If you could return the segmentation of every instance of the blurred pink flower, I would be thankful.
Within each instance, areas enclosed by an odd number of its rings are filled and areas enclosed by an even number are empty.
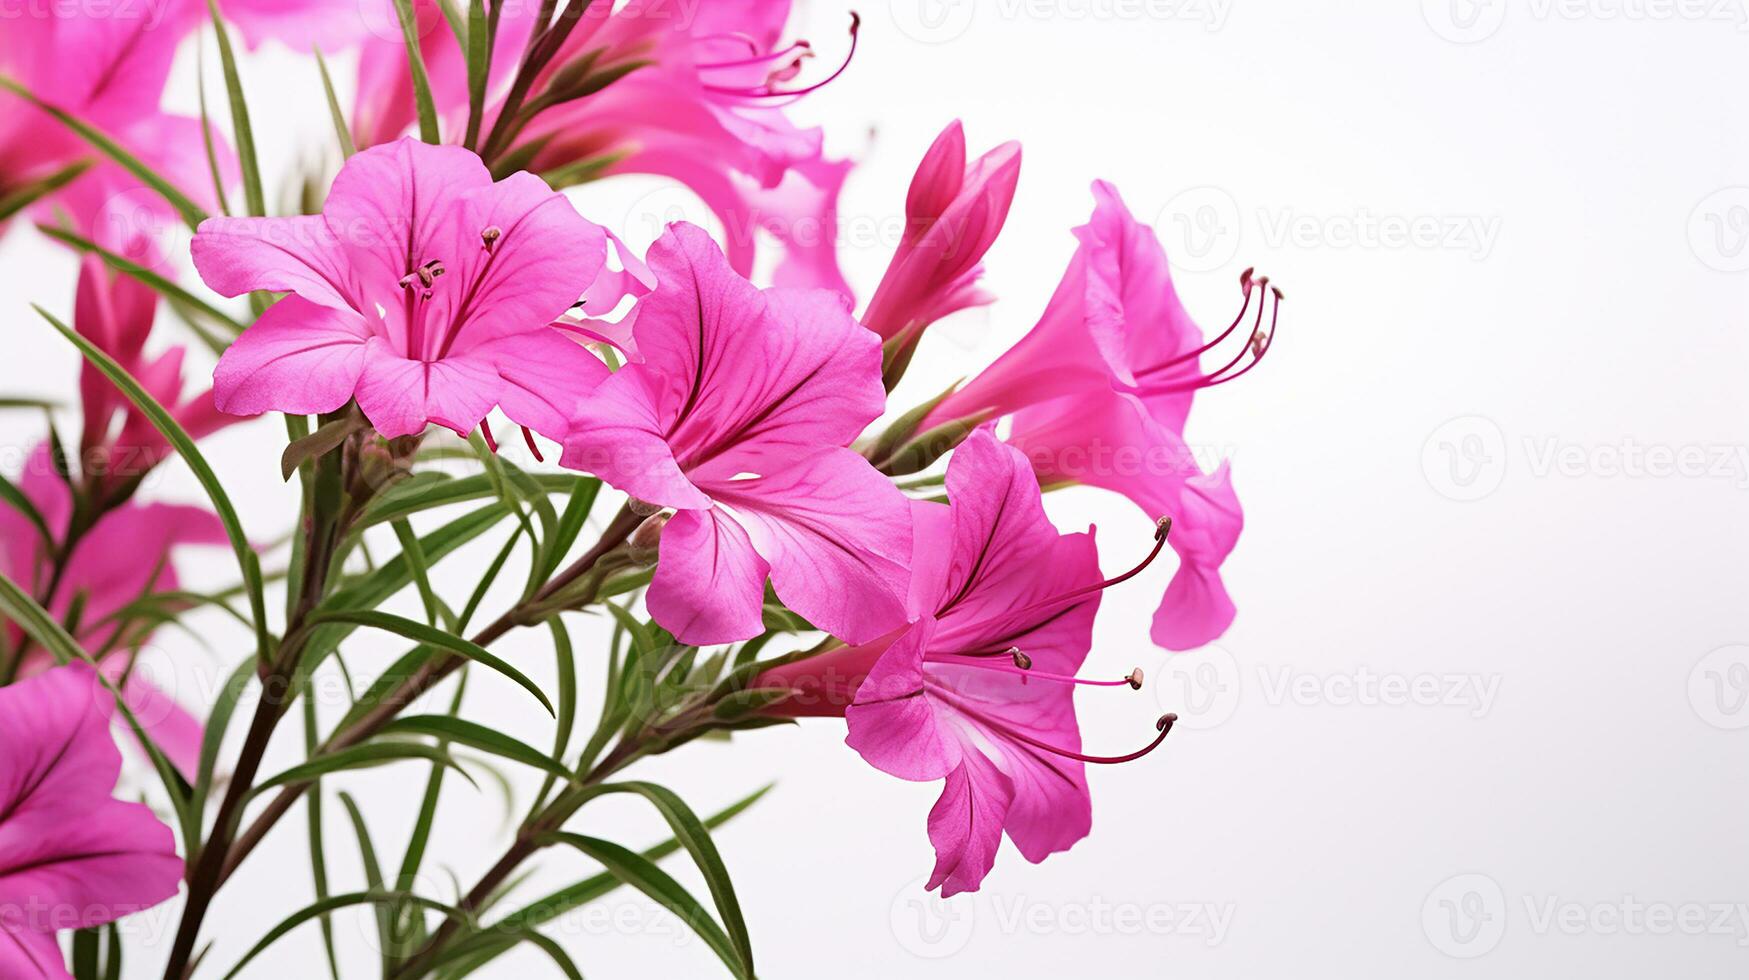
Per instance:
[[[102,130],[200,202],[211,202],[211,178],[198,119],[163,113],[158,106],[177,45],[198,17],[190,3],[119,5],[103,12],[77,4],[26,4],[0,33],[0,74],[18,82],[38,98]],[[41,220],[55,220],[57,209],[68,213],[80,233],[118,251],[175,218],[169,205],[51,116],[8,92],[0,91],[0,197],[16,191],[83,159],[95,163],[87,172],[37,205],[34,212]],[[215,133],[215,144],[225,176],[235,172],[230,151]],[[151,264],[158,256],[142,254],[129,256]]]
[[[752,275],[759,231],[769,233],[784,245],[774,274],[777,284],[850,290],[837,265],[836,199],[849,162],[824,159],[820,129],[795,127],[780,109],[822,84],[797,81],[802,65],[814,56],[808,41],[781,43],[791,5],[785,0],[720,0],[688,7],[665,0],[590,4],[547,67],[531,82],[525,108],[541,103],[540,114],[510,126],[488,156],[513,158],[537,174],[589,163],[592,176],[636,173],[674,178],[699,196],[725,226],[724,247],[735,271]],[[416,120],[403,39],[386,36],[365,44],[353,127],[361,147],[403,134]],[[446,121],[446,138],[459,143],[468,108],[465,59],[434,0],[420,0],[416,10],[435,104]],[[499,26],[481,142],[495,129],[518,58],[529,44],[537,3],[507,5]],[[601,80],[626,67],[631,71],[600,88]]]
[[[1274,321],[1266,332],[1262,321],[1272,295],[1278,308],[1281,294],[1247,273],[1242,282],[1246,305],[1226,331],[1206,343],[1175,293],[1166,256],[1151,229],[1135,220],[1110,184],[1094,184],[1095,210],[1089,223],[1074,229],[1080,245],[1038,324],[990,366],[935,407],[923,424],[924,429],[960,418],[1013,416],[1009,440],[1028,455],[1043,484],[1082,483],[1127,495],[1151,517],[1172,516],[1176,529],[1171,541],[1182,561],[1155,617],[1152,638],[1167,649],[1188,649],[1214,640],[1231,624],[1235,609],[1220,579],[1219,567],[1235,545],[1244,520],[1225,463],[1206,475],[1182,435],[1195,392],[1237,379],[1252,370],[1271,347]],[[1214,371],[1203,371],[1200,358],[1225,344],[1238,352]]]
[[[466,435],[497,405],[512,421],[555,439],[563,436],[575,402],[608,374],[605,364],[548,324],[570,308],[598,276],[605,258],[604,233],[534,175],[519,173],[494,183],[478,157],[467,150],[404,139],[356,154],[338,174],[321,215],[281,218],[213,218],[203,223],[193,242],[193,262],[207,284],[227,297],[258,289],[291,292],[245,331],[222,357],[215,373],[214,394],[219,410],[245,416],[271,410],[305,414],[335,411],[353,398],[379,433],[391,437],[418,433],[432,422]]]
[[[586,470],[643,502],[677,510],[660,537],[660,559],[647,597],[651,615],[684,643],[705,644],[747,639],[762,632],[763,591],[768,576],[782,601],[822,630],[855,641],[871,640],[900,622],[911,531],[905,496],[846,445],[883,410],[879,341],[851,318],[841,297],[826,290],[757,289],[731,269],[715,242],[699,227],[677,223],[651,248],[648,260],[659,286],[634,310],[636,346],[645,359],[615,372],[580,408],[565,446],[564,465]]]
[[[106,676],[125,683],[124,693],[154,740],[183,774],[193,776],[200,751],[202,725],[138,672],[131,671],[133,656],[150,639],[137,620],[126,634],[115,614],[146,595],[176,591],[180,587],[172,552],[184,545],[224,545],[229,541],[217,516],[202,508],[171,504],[126,502],[108,511],[80,534],[59,578],[53,574],[55,553],[36,528],[12,507],[0,507],[0,572],[38,599],[58,620],[65,622],[78,606],[78,621],[72,627],[77,641],[97,659]],[[55,471],[46,442],[32,451],[15,483],[44,519],[58,549],[63,547],[75,519],[72,492]],[[53,659],[38,647],[21,664],[20,677],[49,669]],[[24,634],[15,624],[3,623],[9,649],[16,649]]]
[[[183,870],[172,833],[144,804],[121,802],[112,796],[121,760],[108,729],[114,703],[88,666],[73,663],[0,690],[0,809],[0,951],[0,973],[7,977],[70,980],[55,933],[101,925],[161,903],[177,893]]]
[[[965,137],[957,119],[938,136],[916,170],[907,196],[905,228],[902,239],[861,320],[886,341],[906,331],[916,331],[956,311],[989,303],[993,298],[976,286],[983,270],[979,264],[1004,225],[1017,185],[1021,163],[1021,145],[1010,140],[967,164]]]
[[[74,329],[121,364],[196,440],[237,420],[217,411],[209,388],[184,396],[182,370],[185,349],[176,345],[155,358],[146,356],[143,348],[153,325],[158,297],[151,289],[134,278],[110,270],[100,258],[88,255],[82,258],[74,316]],[[84,425],[80,461],[83,475],[106,494],[126,494],[149,470],[174,452],[162,435],[94,365],[83,365],[80,388]]]
[[[991,867],[1003,832],[1034,863],[1083,839],[1091,828],[1091,804],[1083,771],[1085,762],[1125,762],[1151,751],[1164,737],[1168,719],[1148,748],[1119,758],[1083,754],[1073,700],[1074,686],[1140,686],[1140,677],[1090,681],[1075,677],[1088,652],[1101,590],[1135,573],[1102,582],[1092,534],[1059,534],[1045,516],[1036,479],[1020,454],[980,429],[955,451],[946,474],[949,505],[915,502],[915,547],[909,598],[914,623],[875,642],[845,648],[768,671],[755,680],[755,687],[790,688],[794,696],[771,710],[778,714],[844,715],[848,723],[847,743],[878,769],[912,781],[947,780],[927,824],[938,858],[926,888],[942,887],[944,896],[976,889]]]

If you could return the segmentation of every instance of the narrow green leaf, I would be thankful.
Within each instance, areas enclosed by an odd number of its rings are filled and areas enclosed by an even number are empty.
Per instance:
[[[376,767],[410,759],[425,759],[443,764],[455,770],[476,787],[471,777],[447,754],[429,745],[409,742],[368,742],[353,747],[321,755],[288,769],[261,783],[251,790],[250,799],[279,786],[306,783],[327,774]]]
[[[484,474],[452,479],[421,474],[415,476],[385,493],[364,510],[358,525],[361,529],[445,505],[501,496],[490,477]],[[595,482],[590,478],[567,474],[541,474],[530,477],[547,493],[569,493],[582,482]]]
[[[576,541],[588,517],[599,494],[601,483],[595,479],[582,479],[576,483],[554,530],[543,544],[540,579],[544,582],[551,579]]]
[[[552,704],[536,684],[509,664],[475,643],[407,618],[372,610],[335,610],[315,612],[308,620],[311,625],[323,623],[348,623],[380,629],[445,650],[481,664],[511,679],[535,696],[550,715],[555,714]]]
[[[64,336],[140,410],[184,459],[216,510],[235,553],[249,598],[256,634],[259,659],[266,661],[271,645],[267,630],[262,578],[258,559],[244,533],[234,507],[212,469],[195,446],[192,439],[166,410],[108,355],[40,307],[32,307]]]
[[[434,823],[441,794],[445,771],[444,766],[433,764],[418,816],[403,857],[396,883],[397,889],[409,891],[414,887]],[[459,715],[466,687],[464,672],[450,704],[449,716]],[[441,738],[437,747],[447,752],[450,744]]]
[[[567,628],[559,616],[547,620],[553,639],[559,692],[558,713],[552,757],[563,760],[570,742],[575,722],[577,702],[577,683],[574,653]],[[530,809],[531,820],[542,806],[559,777],[555,773],[545,780]]]
[[[37,531],[44,546],[44,553],[50,553],[55,549],[56,543],[53,535],[40,512],[15,484],[4,476],[0,474],[0,501],[16,510],[29,521]]]
[[[354,140],[339,101],[325,60],[320,50],[313,50],[319,70],[331,119],[335,129],[338,142],[344,159],[349,159],[357,152]]]
[[[0,197],[0,223],[4,222],[31,205],[60,189],[79,177],[91,167],[91,160],[79,160],[37,180],[19,187]]]
[[[368,888],[373,892],[383,892],[385,885],[382,870],[364,816],[351,795],[343,791],[337,794],[346,810],[354,831]],[[390,977],[395,957],[391,921],[394,905],[390,903],[379,903],[375,906],[379,943],[384,977]]]
[[[601,786],[596,794],[631,793],[641,796],[651,803],[668,823],[676,839],[687,851],[705,879],[740,962],[743,974],[749,976],[754,974],[751,946],[743,915],[728,872],[706,826],[678,795],[663,786],[648,782],[634,781]]]
[[[369,904],[380,905],[395,902],[409,902],[439,911],[452,918],[466,919],[466,914],[451,906],[412,894],[381,891],[367,891],[344,894],[318,901],[295,912],[271,928],[225,976],[222,980],[232,980],[251,962],[281,938],[303,924],[339,909]]]
[[[566,845],[576,849],[604,866],[610,873],[676,914],[713,950],[736,977],[746,978],[752,976],[740,961],[736,950],[729,939],[700,903],[675,880],[651,861],[638,854],[610,841],[574,833],[553,833],[543,838],[549,843]]]
[[[323,793],[320,780],[315,780],[305,797],[307,808],[307,830],[315,898],[319,903],[330,898],[329,882],[326,867],[323,819]],[[312,757],[317,750],[318,726],[316,699],[305,697],[303,703],[304,742],[306,759]],[[340,980],[339,966],[334,944],[332,917],[324,912],[318,920],[331,980]]]
[[[214,782],[218,756],[230,722],[243,692],[256,676],[256,661],[247,659],[240,663],[217,694],[203,731],[196,779],[193,788],[192,806],[196,813],[204,815],[205,806]]]
[[[234,135],[243,182],[246,206],[250,215],[264,216],[266,212],[264,192],[249,113],[228,32],[216,0],[207,0],[219,51],[222,71],[230,103]]]
[[[466,36],[467,66],[469,97],[469,114],[464,143],[466,149],[473,150],[477,147],[483,115],[485,93],[489,77],[500,4],[494,3],[491,18],[486,15],[484,0],[470,0]]]
[[[461,632],[471,620],[488,591],[494,583],[525,532],[520,525],[507,540],[489,565],[474,589],[456,623],[457,627],[456,632]]]
[[[438,622],[440,605],[429,580],[429,568],[416,535],[406,520],[395,520],[391,525],[402,548],[402,553],[411,572],[427,617],[427,624],[435,627]]]
[[[395,0],[396,9],[403,31],[422,141],[431,144],[436,144],[441,142],[436,110],[418,34],[417,20],[410,0]]]
[[[207,216],[204,210],[196,204],[183,192],[101,131],[65,111],[38,98],[25,87],[11,78],[0,75],[0,87],[28,101],[60,122],[164,198],[192,230]]]
[[[83,253],[95,254],[112,268],[141,282],[171,301],[182,303],[216,322],[236,336],[246,329],[244,325],[215,306],[201,299],[155,271],[130,260],[68,230],[45,224],[38,224],[38,231]]]
[[[196,58],[198,107],[204,148],[217,203],[221,212],[227,216],[231,213],[225,190],[224,181],[213,134],[213,129],[207,104],[205,72],[204,43],[199,46]]]
[[[565,778],[572,774],[562,763],[528,744],[488,727],[457,718],[439,715],[420,715],[397,718],[382,729],[383,734],[419,735],[430,736],[467,746]]]

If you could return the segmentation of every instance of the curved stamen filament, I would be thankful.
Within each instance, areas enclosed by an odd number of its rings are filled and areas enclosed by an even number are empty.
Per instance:
[[[498,453],[498,447],[489,424],[487,420],[482,419],[479,425],[479,429],[486,444],[490,451],[495,455]]]
[[[797,51],[811,52],[811,44],[805,40],[799,40],[784,48],[767,54],[758,54],[756,46],[754,55],[746,58],[707,63],[701,63],[696,66],[702,70],[715,70],[750,66],[775,61]],[[752,44],[751,39],[742,38]]]
[[[703,88],[716,94],[753,99],[769,99],[794,98],[808,94],[832,82],[846,70],[853,59],[856,51],[860,26],[860,15],[852,11],[850,33],[851,41],[850,48],[843,61],[833,73],[820,81],[799,89],[787,90],[773,89],[769,82],[758,86],[734,87],[705,84]],[[805,54],[812,54],[811,47]]]
[[[1003,614],[1005,619],[1019,617],[1043,609],[1062,610],[1077,600],[1123,583],[1139,574],[1157,558],[1165,546],[1172,524],[1171,517],[1163,517],[1157,520],[1154,547],[1138,565],[1119,575],[1057,596],[1035,602],[1012,612]]]
[[[532,431],[526,426],[520,426],[527,447],[537,462],[544,463],[544,458],[536,443]]]
[[[1279,309],[1284,297],[1280,289],[1269,285],[1267,279],[1259,279],[1257,285],[1267,288],[1268,293],[1259,304],[1250,337],[1235,357],[1215,371],[1202,375],[1138,386],[1137,393],[1144,395],[1165,395],[1220,385],[1237,379],[1256,367],[1272,346],[1279,317]],[[1270,322],[1267,330],[1263,329],[1262,321],[1266,306],[1270,310]]]
[[[1120,764],[1136,760],[1149,754],[1161,745],[1176,723],[1178,717],[1174,712],[1163,715],[1155,723],[1157,733],[1150,743],[1132,752],[1117,756],[1105,756],[1091,755],[1052,744],[1032,736],[956,700],[954,704],[957,709],[976,719],[996,733],[1032,747],[1062,757],[1090,764]]]
[[[1113,680],[1095,680],[1023,667],[1014,662],[1007,663],[991,662],[994,658],[987,654],[965,654],[957,653],[937,654],[931,653],[928,660],[942,665],[973,668],[1018,676],[1025,680],[1032,679],[1074,686],[1106,687],[1129,686],[1133,689],[1139,688],[1139,669],[1124,678]]]
[[[1254,268],[1247,268],[1241,275],[1240,280],[1242,288],[1243,304],[1229,326],[1214,338],[1191,351],[1178,355],[1138,372],[1138,377],[1157,374],[1184,363],[1194,360],[1223,343],[1239,326],[1245,319],[1249,309],[1254,287],[1267,283],[1267,276],[1260,281],[1253,281]]]

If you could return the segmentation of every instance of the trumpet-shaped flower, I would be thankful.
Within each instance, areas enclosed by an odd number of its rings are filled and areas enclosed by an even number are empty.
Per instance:
[[[564,464],[593,473],[641,501],[677,510],[663,532],[647,605],[655,619],[684,643],[703,644],[746,639],[762,632],[762,597],[768,577],[781,600],[816,626],[852,641],[872,640],[901,621],[911,535],[908,505],[902,493],[846,446],[883,410],[879,340],[851,318],[840,296],[826,290],[758,289],[733,271],[715,242],[697,226],[676,223],[649,251],[648,263],[658,286],[636,306],[633,332],[642,360],[614,373],[580,407],[565,446]]]
[[[772,710],[781,714],[843,715],[848,721],[847,743],[878,769],[912,781],[946,780],[942,794],[929,815],[928,832],[938,858],[927,888],[942,887],[944,896],[975,889],[990,869],[1004,832],[1030,862],[1038,862],[1086,837],[1092,823],[1083,763],[1124,762],[1151,751],[1164,737],[1170,719],[1161,719],[1158,737],[1142,751],[1111,759],[1083,753],[1072,696],[1075,685],[1140,687],[1140,673],[1110,681],[1075,677],[1088,653],[1101,590],[1134,574],[1102,581],[1092,533],[1059,534],[1043,513],[1039,486],[1022,456],[981,429],[955,451],[946,476],[950,504],[915,503],[916,546],[909,594],[913,623],[872,643],[844,648],[765,672],[754,686],[792,690],[792,697]]]
[[[203,223],[193,242],[194,263],[206,283],[227,296],[260,289],[292,293],[264,313],[221,357],[213,384],[219,410],[244,416],[271,410],[305,414],[334,411],[353,399],[380,434],[391,437],[417,433],[433,422],[465,435],[496,405],[513,421],[553,438],[561,438],[576,400],[608,374],[605,364],[550,326],[594,282],[604,263],[605,235],[537,177],[522,172],[495,183],[477,156],[467,150],[402,140],[356,154],[337,176],[321,215],[285,218],[213,218]]]
[[[0,507],[0,573],[37,597],[58,621],[69,622],[77,640],[96,657],[103,674],[124,685],[123,691],[151,737],[180,770],[192,779],[200,750],[202,725],[133,666],[134,657],[150,640],[151,617],[126,617],[128,606],[153,594],[174,593],[179,587],[172,552],[186,545],[224,545],[229,541],[216,514],[194,506],[127,502],[110,510],[79,535],[58,579],[53,573],[55,552],[64,545],[75,521],[73,496],[54,468],[48,445],[42,444],[29,455],[15,483],[39,513],[55,542],[51,545],[33,524],[11,507]],[[20,677],[47,670],[54,661],[40,648],[27,654],[20,668]],[[23,634],[16,624],[4,623],[6,650],[18,650]]]
[[[1016,189],[1021,165],[1021,146],[1015,142],[1004,143],[967,164],[964,130],[957,119],[938,136],[916,170],[906,200],[906,224],[902,239],[862,318],[864,323],[884,339],[919,329],[956,311],[992,301],[977,285],[982,273],[981,260],[998,235],[1006,219]]]
[[[1275,325],[1262,322],[1272,296],[1278,310],[1281,294],[1247,272],[1241,281],[1246,303],[1227,330],[1207,342],[1176,296],[1165,254],[1151,230],[1135,220],[1109,183],[1094,184],[1095,209],[1090,222],[1074,230],[1080,246],[1035,328],[985,370],[935,407],[922,425],[926,428],[960,418],[1013,416],[1010,440],[1027,454],[1043,483],[1082,483],[1124,494],[1150,514],[1173,516],[1178,530],[1171,539],[1182,563],[1155,617],[1154,641],[1170,649],[1187,649],[1217,638],[1231,622],[1235,610],[1220,580],[1219,567],[1236,543],[1243,517],[1225,465],[1206,475],[1182,437],[1195,392],[1231,382],[1252,370],[1269,350]],[[1211,372],[1201,368],[1201,359],[1224,345],[1239,349]]]
[[[55,936],[57,931],[94,927],[150,907],[175,895],[184,870],[171,831],[142,804],[121,802],[112,796],[121,760],[108,729],[114,704],[89,667],[75,664],[55,669],[0,690],[0,840],[0,973],[8,977],[71,980]]]

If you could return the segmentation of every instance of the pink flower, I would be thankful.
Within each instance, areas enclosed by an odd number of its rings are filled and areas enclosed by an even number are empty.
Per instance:
[[[673,178],[697,194],[724,225],[727,255],[736,272],[752,275],[759,230],[770,232],[785,246],[775,273],[778,284],[849,290],[836,264],[836,199],[848,163],[823,158],[821,130],[793,125],[780,108],[837,76],[806,85],[795,78],[814,52],[807,41],[781,42],[791,5],[785,0],[699,4],[684,11],[670,0],[590,4],[547,67],[534,79],[523,107],[543,106],[536,115],[504,130],[507,135],[494,145],[489,138],[505,105],[505,91],[534,24],[535,3],[509,4],[502,16],[493,63],[493,84],[481,134],[482,150],[490,159],[515,158],[539,174],[587,163],[600,167],[589,175],[646,174]],[[361,146],[403,133],[416,120],[403,41],[385,38],[365,45],[354,125]],[[467,110],[465,59],[432,0],[417,7],[434,102],[446,122],[446,138],[459,141]],[[631,68],[603,88],[608,73]]]
[[[405,139],[356,154],[338,174],[321,215],[285,218],[214,218],[203,223],[193,242],[193,260],[205,283],[228,297],[259,289],[290,292],[226,350],[215,372],[215,398],[220,411],[246,416],[270,410],[306,414],[334,411],[354,398],[379,433],[389,437],[418,433],[433,422],[465,435],[496,405],[516,423],[555,438],[562,437],[576,400],[608,374],[605,364],[547,325],[571,306],[601,271],[605,250],[603,230],[579,216],[567,200],[530,174],[520,173],[495,183],[472,152]]]
[[[178,42],[195,21],[192,4],[119,4],[101,14],[74,4],[28,4],[0,30],[0,74],[20,83],[38,98],[102,130],[200,201],[211,199],[211,181],[198,120],[160,112],[159,103]],[[0,91],[0,196],[19,190],[81,160],[99,161],[76,180],[38,204],[35,212],[42,220],[55,220],[57,209],[68,213],[81,233],[111,247],[172,218],[170,207],[117,165],[110,163],[59,121],[8,92]],[[220,140],[218,147],[226,173],[233,169],[229,153]]]
[[[88,255],[82,259],[74,319],[75,329],[118,362],[197,440],[235,420],[216,411],[210,389],[184,397],[181,367],[185,351],[179,345],[152,359],[142,351],[155,317],[157,295],[141,282],[110,270],[99,257]],[[80,387],[84,423],[81,463],[86,478],[110,491],[126,492],[154,466],[173,452],[157,429],[94,366],[83,366]]]
[[[1090,222],[1074,230],[1081,244],[1038,324],[996,362],[937,406],[922,425],[926,428],[963,417],[1014,417],[1009,440],[1027,454],[1044,485],[1072,482],[1101,487],[1127,496],[1152,517],[1171,515],[1177,530],[1171,541],[1182,563],[1156,615],[1152,638],[1167,649],[1188,649],[1214,640],[1230,625],[1235,609],[1221,582],[1218,569],[1236,543],[1243,517],[1225,465],[1205,475],[1182,437],[1195,392],[1233,381],[1255,368],[1272,344],[1274,320],[1266,333],[1261,320],[1272,296],[1279,306],[1280,293],[1247,273],[1242,282],[1246,304],[1226,331],[1207,343],[1175,294],[1165,253],[1151,230],[1134,219],[1109,183],[1095,183],[1096,206]],[[1200,360],[1238,335],[1238,352],[1214,371],[1203,371]],[[1255,319],[1248,316],[1253,298],[1257,300]]]
[[[1021,162],[1021,146],[1015,142],[1004,143],[968,164],[962,126],[956,119],[937,137],[916,171],[906,199],[906,231],[861,320],[885,340],[907,331],[916,331],[956,311],[988,303],[992,298],[976,286],[983,270],[979,264],[1003,226],[1017,186]]]
[[[55,937],[57,931],[102,925],[165,901],[176,894],[183,870],[172,832],[143,804],[122,802],[111,796],[120,771],[120,758],[108,730],[113,703],[87,666],[70,664],[0,691],[0,798],[0,940],[0,973],[8,977],[71,980]]]
[[[822,630],[856,641],[872,639],[900,622],[911,536],[908,506],[901,492],[846,446],[883,410],[879,340],[852,320],[840,296],[822,290],[758,289],[733,272],[716,244],[698,227],[677,223],[652,246],[648,260],[659,286],[634,310],[636,345],[644,359],[617,372],[581,405],[565,446],[564,465],[589,471],[641,501],[677,510],[660,537],[660,558],[646,601],[653,617],[683,642],[702,645],[750,638],[762,632],[762,596],[768,576],[782,601]]]
[[[66,622],[77,604],[80,612],[72,630],[83,647],[97,658],[105,675],[118,682],[126,677],[124,693],[157,744],[180,770],[192,777],[198,761],[203,725],[131,667],[133,654],[150,640],[137,619],[125,634],[115,616],[131,603],[151,594],[175,591],[180,586],[172,558],[174,549],[187,545],[225,545],[229,541],[217,516],[199,507],[127,502],[108,511],[80,535],[58,580],[53,574],[53,554],[37,529],[13,508],[0,506],[0,572],[36,597],[59,620]],[[66,540],[75,519],[72,494],[53,467],[47,443],[30,453],[16,484],[43,517],[58,549]],[[48,669],[54,661],[40,648],[25,657],[20,677]],[[24,634],[14,624],[4,623],[7,649],[17,649]]]
[[[790,689],[794,696],[773,710],[786,714],[843,714],[848,722],[847,742],[873,766],[906,780],[946,780],[927,827],[938,858],[927,888],[942,887],[944,896],[976,889],[991,867],[1003,832],[1034,864],[1088,835],[1092,811],[1083,763],[1128,761],[1150,751],[1162,741],[1171,719],[1161,719],[1153,744],[1131,755],[1110,759],[1083,754],[1072,696],[1075,685],[1140,687],[1140,675],[1101,681],[1075,678],[1088,652],[1101,590],[1136,573],[1102,582],[1092,534],[1059,534],[1043,513],[1039,488],[1023,457],[981,429],[955,451],[946,476],[950,505],[915,503],[915,553],[910,595],[914,623],[871,644],[849,647],[767,671],[754,685]]]

